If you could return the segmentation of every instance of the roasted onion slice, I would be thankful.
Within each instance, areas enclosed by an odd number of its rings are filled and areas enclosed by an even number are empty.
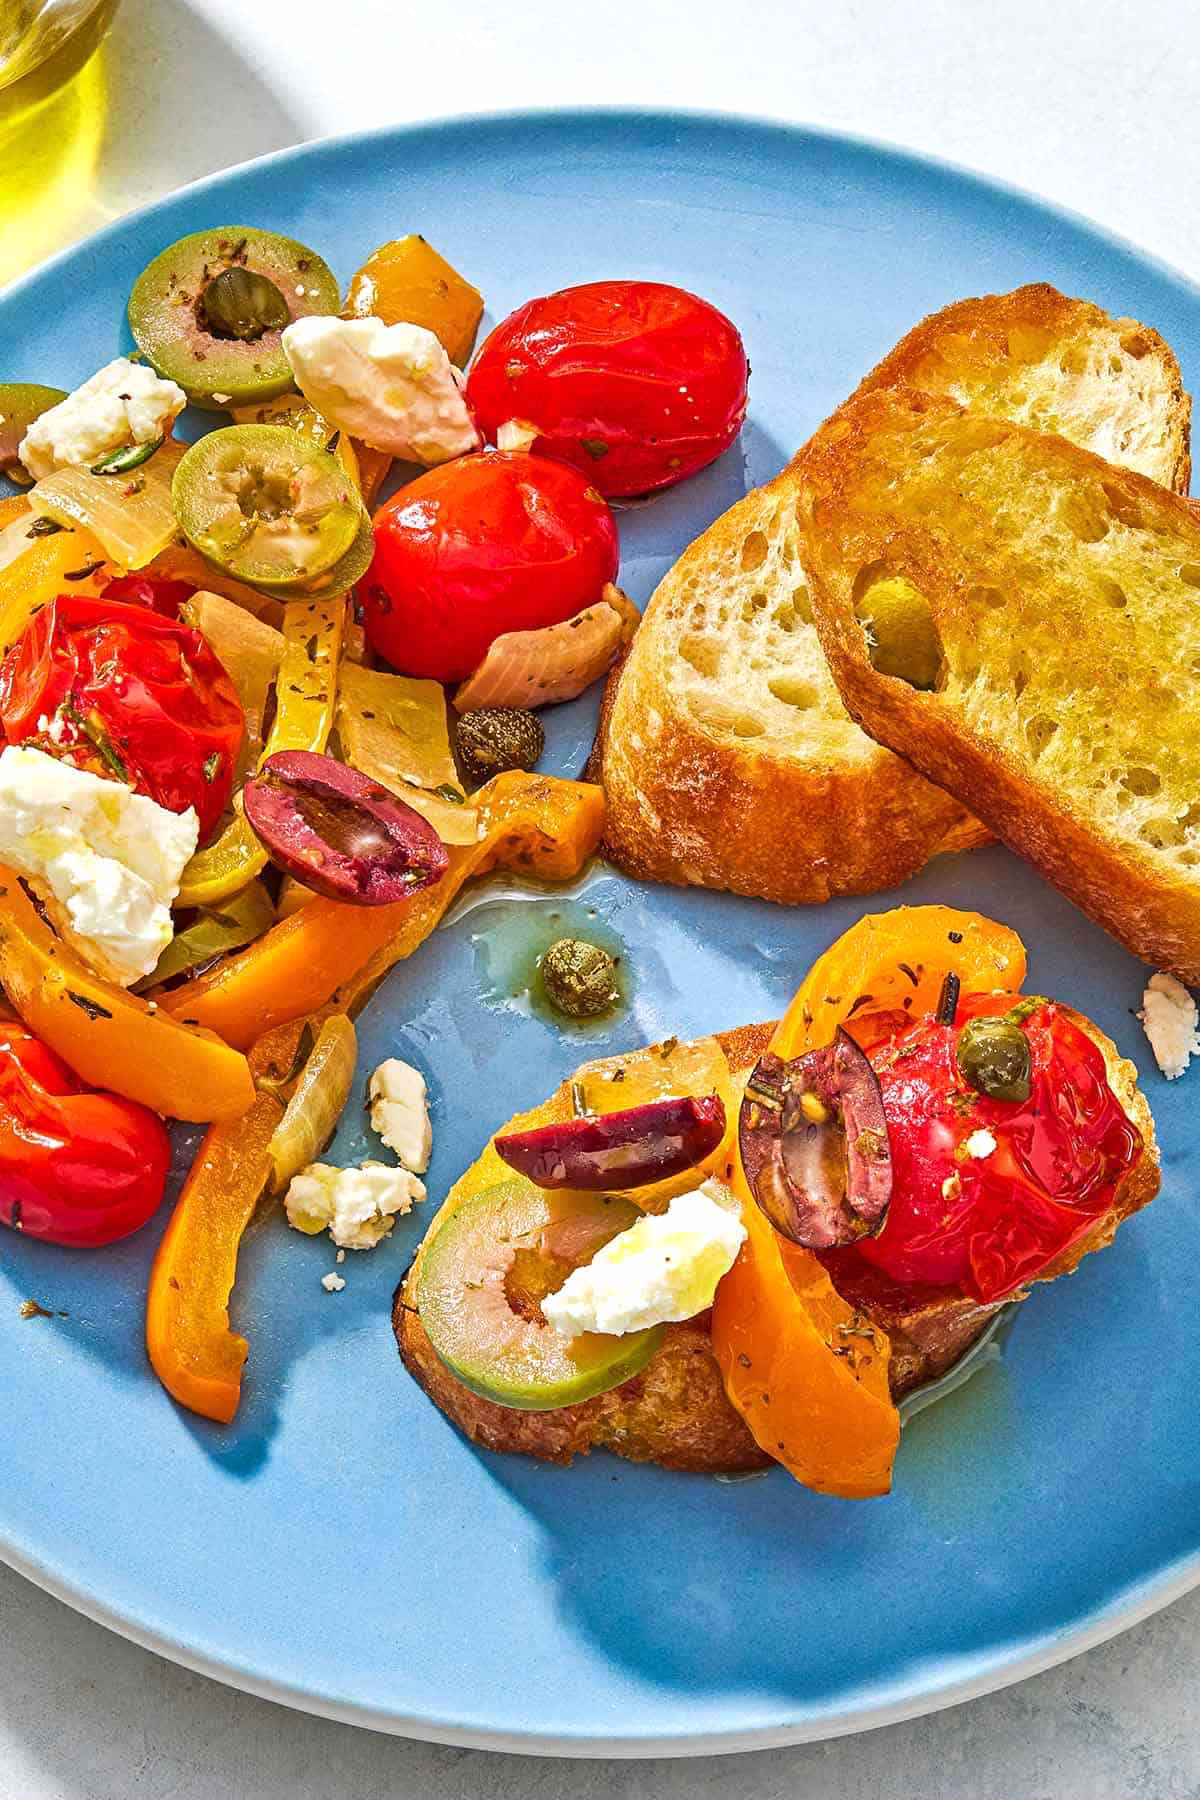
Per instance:
[[[761,1210],[781,1234],[809,1249],[827,1249],[879,1233],[885,1220],[892,1189],[891,1147],[880,1087],[869,1061],[845,1029],[839,1029],[834,1041],[787,1063],[770,1052],[760,1060],[746,1088],[739,1121],[739,1144],[747,1181]]]

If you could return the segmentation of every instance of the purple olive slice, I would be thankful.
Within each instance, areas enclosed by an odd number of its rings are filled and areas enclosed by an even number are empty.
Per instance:
[[[787,1063],[770,1052],[760,1060],[747,1086],[739,1120],[739,1144],[747,1181],[761,1210],[782,1235],[811,1250],[850,1244],[883,1228],[892,1191],[891,1145],[880,1086],[870,1062],[847,1032],[840,1028],[834,1041]]]
[[[668,1098],[613,1113],[573,1119],[495,1138],[497,1155],[541,1189],[620,1190],[660,1180],[697,1166],[720,1145],[725,1132],[725,1108],[716,1094]]]
[[[448,867],[448,854],[438,835],[420,814],[358,770],[317,752],[291,751],[271,755],[242,792],[246,818],[275,865],[320,895],[355,905],[386,905],[438,881]]]

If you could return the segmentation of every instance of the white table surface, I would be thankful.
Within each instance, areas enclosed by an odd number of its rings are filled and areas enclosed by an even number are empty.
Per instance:
[[[725,108],[814,122],[893,140],[988,171],[1089,214],[1183,269],[1200,275],[1200,182],[1194,150],[1200,49],[1200,11],[1176,0],[808,0],[460,0],[413,7],[391,0],[126,0],[103,59],[86,78],[107,94],[103,130],[86,130],[71,180],[14,226],[10,206],[12,157],[0,143],[0,277],[128,209],[216,168],[311,137],[399,120],[526,105],[629,103]],[[103,1631],[0,1567],[0,1800],[448,1800],[697,1800],[732,1792],[742,1800],[861,1800],[1195,1800],[1200,1794],[1200,1731],[1195,1702],[1200,1593],[1068,1666],[946,1714],[826,1745],[697,1762],[591,1765],[506,1757],[405,1743],[290,1713],[179,1670]]]

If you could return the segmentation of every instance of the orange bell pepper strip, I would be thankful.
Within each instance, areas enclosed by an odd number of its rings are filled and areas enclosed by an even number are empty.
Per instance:
[[[194,1122],[240,1116],[253,1101],[254,1088],[246,1058],[213,1035],[181,1024],[168,1013],[94,975],[41,918],[13,871],[0,866],[0,984],[23,1021],[88,1084],[140,1102],[165,1115]]]
[[[105,582],[124,572],[118,566],[106,560],[104,549],[91,533],[79,526],[34,539],[29,548],[0,571],[0,656],[6,653],[24,632],[36,613],[61,593],[98,596]]]
[[[889,1491],[900,1422],[888,1387],[889,1339],[842,1300],[817,1257],[779,1235],[756,1207],[739,1165],[735,1175],[748,1237],[732,1270],[718,1287],[713,1313],[711,1342],[730,1398],[761,1447],[808,1487],[849,1498],[863,1498]],[[865,1011],[908,1010],[916,1016],[934,1009],[947,971],[958,973],[964,989],[1019,992],[1025,973],[1025,951],[1017,934],[974,913],[929,905],[864,917],[815,962],[773,1036],[772,1049],[787,1061],[832,1040],[839,1025]]]
[[[395,963],[412,953],[430,934],[467,880],[501,865],[549,880],[571,879],[596,848],[603,826],[603,796],[600,787],[514,770],[496,777],[474,796],[480,817],[480,837],[474,845],[450,848],[448,872],[434,885],[387,906],[361,907],[317,897],[277,924],[253,945],[227,957],[202,977],[158,994],[160,1006],[181,1021],[214,1031],[228,1043],[245,1050],[271,1026],[318,1010],[335,996],[348,1007]],[[340,990],[355,979],[353,999]]]
[[[809,1488],[847,1498],[867,1498],[889,1492],[900,1419],[889,1395],[890,1344],[885,1331],[873,1329],[840,1297],[817,1257],[777,1234],[740,1181],[736,1183],[748,1236],[735,1263],[718,1287],[712,1317],[712,1342],[729,1397],[761,1448]]]
[[[240,1400],[242,1370],[248,1351],[247,1340],[229,1328],[228,1299],[234,1283],[241,1240],[257,1206],[269,1169],[267,1146],[284,1110],[279,1099],[263,1091],[241,1117],[212,1125],[203,1139],[151,1268],[145,1328],[148,1357],[161,1383],[180,1405],[209,1419],[231,1422]]]
[[[247,1339],[231,1330],[228,1309],[242,1239],[272,1172],[269,1145],[284,1112],[286,1092],[296,1073],[294,1066],[303,1029],[302,1020],[266,1036],[252,1050],[249,1065],[257,1087],[247,1111],[235,1119],[215,1123],[203,1139],[152,1264],[147,1297],[145,1336],[148,1357],[162,1384],[180,1405],[214,1421],[230,1423],[240,1403],[242,1371],[248,1351]]]

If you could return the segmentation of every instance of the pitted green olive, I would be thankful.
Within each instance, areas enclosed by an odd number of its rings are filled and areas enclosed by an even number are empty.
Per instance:
[[[1018,1023],[1003,1016],[981,1016],[970,1020],[959,1033],[955,1053],[957,1066],[964,1081],[975,1091],[989,1098],[1019,1104],[1029,1100],[1032,1086],[1032,1058],[1028,1039]]]

